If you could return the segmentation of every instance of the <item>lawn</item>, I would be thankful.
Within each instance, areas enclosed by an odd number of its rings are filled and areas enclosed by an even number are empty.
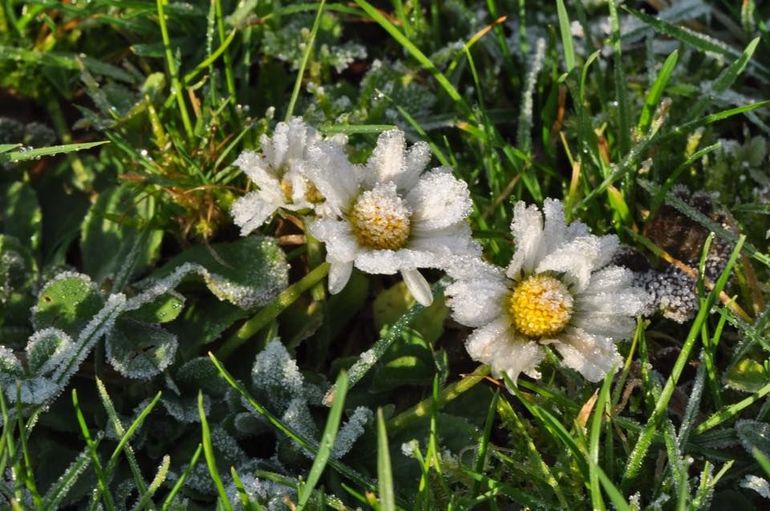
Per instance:
[[[770,505],[770,148],[770,4],[713,0],[530,2],[523,0],[284,0],[0,0],[0,505],[3,509],[176,510],[403,510],[614,509],[618,510],[765,509]]]

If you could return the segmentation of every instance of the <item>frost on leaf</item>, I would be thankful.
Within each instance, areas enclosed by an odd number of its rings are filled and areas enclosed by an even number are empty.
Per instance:
[[[26,349],[28,370],[33,375],[44,375],[53,373],[60,366],[74,355],[75,349],[75,345],[71,337],[64,332],[55,328],[48,328],[35,332],[29,339]]]
[[[253,384],[260,396],[265,398],[275,407],[283,411],[292,398],[302,395],[304,380],[296,362],[290,356],[287,350],[279,340],[273,340],[261,352],[257,354],[251,375]]]
[[[178,421],[184,423],[195,423],[200,422],[200,417],[198,408],[197,397],[189,396],[179,396],[175,395],[171,392],[166,392],[161,401],[169,415]],[[203,406],[204,412],[208,415],[211,408],[211,400],[208,395],[203,394]]]
[[[338,459],[342,457],[350,451],[355,442],[364,432],[366,424],[372,420],[373,416],[373,412],[364,406],[358,406],[351,416],[343,426],[338,431],[332,451],[332,457]]]
[[[244,309],[251,309],[265,304],[288,285],[288,267],[284,254],[273,239],[259,236],[249,236],[234,242],[196,246],[180,254],[165,265],[141,285],[144,290],[141,303],[137,302],[137,308],[174,287],[186,276],[193,273],[199,275],[213,294],[222,300],[226,300]]]
[[[15,387],[15,383],[17,379],[22,377],[24,372],[20,362],[13,352],[13,350],[0,344],[0,384],[4,388]]]
[[[125,377],[138,379],[148,379],[160,373],[172,363],[178,346],[176,336],[156,325],[125,319],[120,319],[107,337],[106,346],[106,356],[113,367]]]

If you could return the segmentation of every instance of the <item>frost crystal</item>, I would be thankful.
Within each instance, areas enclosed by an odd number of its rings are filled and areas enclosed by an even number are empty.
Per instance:
[[[766,499],[770,499],[770,483],[765,479],[754,475],[748,474],[744,478],[739,485],[744,488],[750,489],[758,493]]]
[[[373,412],[365,407],[359,406],[344,425],[339,429],[332,452],[332,457],[338,459],[342,457],[350,451],[355,442],[364,432],[366,424],[373,419]]]

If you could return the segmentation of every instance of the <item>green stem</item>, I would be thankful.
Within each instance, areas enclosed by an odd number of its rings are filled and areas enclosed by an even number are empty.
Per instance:
[[[302,80],[315,40],[320,24],[323,11],[325,4],[325,0],[321,0],[309,37],[306,43],[307,45],[302,57],[297,73],[297,76],[286,113],[285,118],[287,122],[291,119],[301,88]]]
[[[226,85],[228,93],[234,102],[236,100],[236,94],[235,83],[232,70],[232,61],[228,50],[226,48],[223,53],[223,59],[225,70]],[[221,0],[216,0],[215,5],[217,22],[217,26],[220,42],[224,47],[226,39]]]
[[[472,388],[488,376],[490,369],[488,365],[481,365],[472,373],[466,376],[462,379],[448,386],[441,392],[436,401],[436,406],[442,406],[458,397]],[[395,430],[403,427],[413,421],[429,415],[434,402],[433,396],[430,396],[409,409],[403,412],[389,421],[388,426],[388,430]]]
[[[192,139],[194,135],[192,126],[184,99],[182,92],[182,87],[178,75],[178,71],[174,57],[172,53],[166,20],[164,10],[164,6],[167,0],[157,0],[158,17],[164,49],[165,57],[167,64],[168,72],[170,76],[173,94],[175,95],[180,112],[185,131],[189,139]]]
[[[243,324],[219,349],[216,354],[217,359],[225,360],[239,347],[274,320],[277,316],[298,299],[301,295],[323,279],[328,273],[330,265],[325,262],[314,269],[298,281],[287,288],[257,313]]]
[[[724,422],[733,418],[741,411],[764,397],[770,393],[770,382],[757,391],[756,393],[738,402],[728,405],[716,412],[703,422],[696,427],[694,431],[696,435],[701,434],[711,429]]]

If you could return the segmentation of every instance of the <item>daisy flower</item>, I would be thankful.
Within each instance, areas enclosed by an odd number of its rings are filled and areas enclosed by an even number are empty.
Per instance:
[[[634,274],[626,268],[608,264],[619,245],[617,236],[592,236],[584,223],[566,223],[562,205],[558,200],[546,199],[543,208],[545,219],[537,207],[517,202],[511,227],[516,249],[507,271],[481,261],[468,261],[449,270],[449,274],[456,279],[445,291],[454,319],[464,325],[476,328],[466,341],[466,349],[474,360],[490,365],[495,377],[505,372],[514,383],[522,372],[533,378],[539,378],[538,366],[545,356],[544,346],[551,346],[558,352],[564,365],[576,370],[592,382],[599,381],[621,361],[614,342],[632,335],[635,325],[634,316],[642,310],[648,298],[644,291],[633,286]]]
[[[455,255],[480,255],[480,248],[472,238],[466,219],[472,206],[467,184],[453,176],[448,168],[442,167],[423,172],[431,157],[427,143],[417,142],[407,150],[403,131],[391,130],[381,134],[369,161],[362,166],[320,164],[306,168],[306,175],[325,198],[326,214],[308,226],[310,233],[326,244],[327,259],[331,264],[329,275],[329,290],[333,295],[345,287],[354,266],[369,274],[393,274],[400,272],[408,288],[417,301],[426,306],[433,302],[429,284],[417,269],[422,268],[446,268]],[[323,155],[314,148],[313,152],[323,161]]]
[[[318,192],[307,180],[303,174],[303,169],[312,164],[310,154],[324,153],[327,159],[344,157],[342,146],[336,141],[325,140],[311,127],[307,126],[301,118],[295,118],[287,122],[278,123],[272,137],[261,135],[261,153],[253,151],[244,151],[234,162],[259,188],[236,200],[231,210],[235,223],[241,228],[241,235],[245,236],[266,222],[278,209],[297,210],[312,208],[324,200]]]

